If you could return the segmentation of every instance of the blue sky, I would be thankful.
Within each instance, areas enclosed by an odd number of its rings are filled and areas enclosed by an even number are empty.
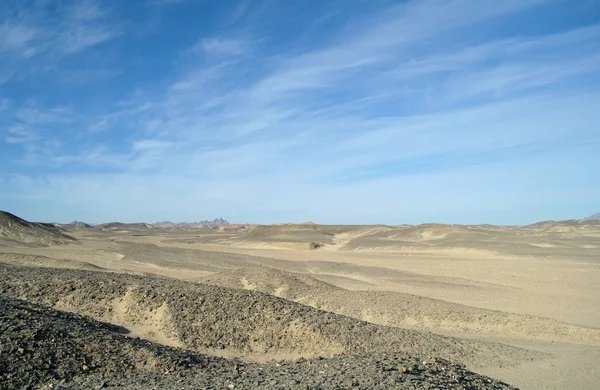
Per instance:
[[[233,222],[408,223],[426,222],[524,224],[541,220],[583,218],[600,210],[600,1],[522,0],[487,1],[471,0],[341,0],[319,1],[240,0],[36,1],[3,1],[0,5],[0,208],[32,220],[68,222],[75,219],[95,223],[110,221],[191,221],[221,216]]]

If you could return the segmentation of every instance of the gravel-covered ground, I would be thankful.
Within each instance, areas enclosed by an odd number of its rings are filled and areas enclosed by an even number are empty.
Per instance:
[[[0,295],[0,389],[93,389],[108,388],[131,389],[241,389],[255,388],[276,389],[292,388],[307,389],[343,389],[347,388],[382,389],[512,389],[508,385],[468,371],[461,366],[439,359],[424,360],[401,353],[372,353],[269,364],[250,363],[203,355],[187,350],[168,347],[122,335],[121,328],[70,313],[62,312],[40,305]]]
[[[165,344],[182,347],[198,352],[240,357],[249,360],[261,360],[339,355],[397,351],[426,358],[441,358],[475,367],[512,365],[524,360],[546,358],[545,354],[501,344],[461,339],[404,329],[376,325],[345,316],[319,310],[264,293],[180,281],[170,279],[78,270],[20,267],[0,264],[0,294],[88,316],[98,320],[112,323],[133,330],[132,334]]]
[[[585,327],[544,318],[484,309],[408,294],[390,291],[353,291],[337,287],[314,278],[310,275],[283,271],[267,267],[250,267],[224,271],[209,276],[200,280],[204,283],[225,287],[259,291],[324,310],[377,324],[447,334],[497,334],[557,341],[581,343],[600,346],[600,329]]]

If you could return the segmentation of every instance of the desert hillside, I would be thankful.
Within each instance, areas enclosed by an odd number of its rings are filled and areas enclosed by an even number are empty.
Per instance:
[[[0,354],[5,373],[0,376],[0,387],[45,387],[59,383],[74,389],[102,386],[110,388],[191,388],[195,385],[220,388],[445,388],[502,389],[511,385],[529,389],[595,388],[600,351],[600,291],[596,281],[600,274],[600,225],[595,221],[547,221],[527,226],[457,225],[428,224],[413,226],[330,226],[311,223],[262,226],[230,224],[229,229],[201,226],[110,223],[96,226],[75,223],[59,227],[27,222],[9,214],[6,218],[0,250],[0,310],[10,314],[0,320],[6,347]],[[49,363],[34,369],[26,363],[32,358],[46,359]],[[39,342],[35,335],[42,335],[53,342]],[[74,242],[78,245],[55,245]]]
[[[48,223],[41,223],[29,222],[5,211],[0,211],[0,245],[5,246],[19,246],[23,245],[34,246],[44,246],[66,244],[77,241],[60,228]]]
[[[424,361],[398,353],[361,355],[350,357],[340,356],[323,359],[277,364],[257,364],[205,355],[153,343],[126,335],[124,329],[65,312],[21,300],[0,297],[0,361],[3,369],[0,375],[0,387],[5,388],[41,388],[40,384],[62,382],[59,388],[80,389],[102,388],[139,389],[255,388],[278,389],[285,387],[319,388],[369,388],[376,389],[444,386],[448,388],[457,387],[476,389],[513,389],[506,384],[469,372],[461,366],[439,359]],[[34,366],[31,361],[44,362]]]

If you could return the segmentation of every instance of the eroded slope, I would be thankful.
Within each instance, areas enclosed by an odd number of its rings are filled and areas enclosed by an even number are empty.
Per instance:
[[[254,364],[197,354],[189,351],[166,347],[120,334],[121,329],[83,317],[0,295],[0,388],[46,389],[50,388],[75,389],[107,388],[134,389],[260,388],[277,389],[284,387],[307,388],[360,388],[379,389],[444,388],[467,389],[512,389],[507,384],[467,371],[462,367],[439,359],[423,360],[398,353],[340,357],[279,364]]]
[[[5,211],[0,211],[0,246],[44,246],[73,243],[76,239],[68,235],[61,229],[51,224],[41,223],[29,222]]]
[[[482,309],[404,293],[380,291],[350,291],[318,280],[308,275],[282,271],[265,267],[256,267],[224,271],[205,278],[204,282],[225,287],[259,291],[281,297],[320,309],[382,325],[433,331],[437,333],[456,334],[497,334],[545,340],[582,343],[590,345],[600,345],[600,329],[584,327],[544,318]]]
[[[264,293],[225,288],[166,279],[85,271],[29,268],[0,265],[0,294],[23,299],[113,323],[131,330],[133,335],[164,343],[198,351],[257,360],[291,358],[394,351],[431,358],[438,357],[467,364],[472,367],[495,365],[511,365],[523,360],[546,358],[544,354],[500,344],[459,339],[403,329],[380,326],[305,306]]]

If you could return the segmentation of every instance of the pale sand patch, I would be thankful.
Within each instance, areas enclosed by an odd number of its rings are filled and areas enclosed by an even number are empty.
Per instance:
[[[347,232],[335,234],[332,240],[333,242],[333,246],[327,246],[332,250],[338,250],[342,248],[353,240],[362,237],[382,232],[387,232],[391,230],[390,228],[386,227],[376,227],[378,228],[366,229],[359,229],[353,232]]]
[[[240,280],[244,289],[250,290],[254,290],[255,288],[255,286],[249,282],[248,281],[246,278],[241,278]]]
[[[542,248],[555,248],[556,246],[555,244],[545,243],[529,243],[529,245]]]
[[[430,230],[426,230],[421,233],[421,239],[425,241],[434,240],[440,240],[445,238],[449,235],[446,233],[440,234],[436,234],[436,233]]]
[[[112,315],[107,318],[108,322],[118,324],[124,327],[129,331],[128,336],[142,338],[162,344],[175,347],[182,347],[182,344],[173,332],[168,332],[167,329],[172,328],[172,320],[168,305],[165,302],[156,309],[152,310],[140,307],[139,303],[140,299],[134,291],[128,290],[122,298],[115,298],[112,303]]]
[[[526,348],[533,348],[537,350],[553,354],[555,359],[524,362],[515,367],[489,367],[477,369],[480,373],[506,381],[522,389],[542,390],[557,389],[597,390],[600,382],[600,348],[591,347],[561,343],[541,342],[508,341],[509,344]]]

